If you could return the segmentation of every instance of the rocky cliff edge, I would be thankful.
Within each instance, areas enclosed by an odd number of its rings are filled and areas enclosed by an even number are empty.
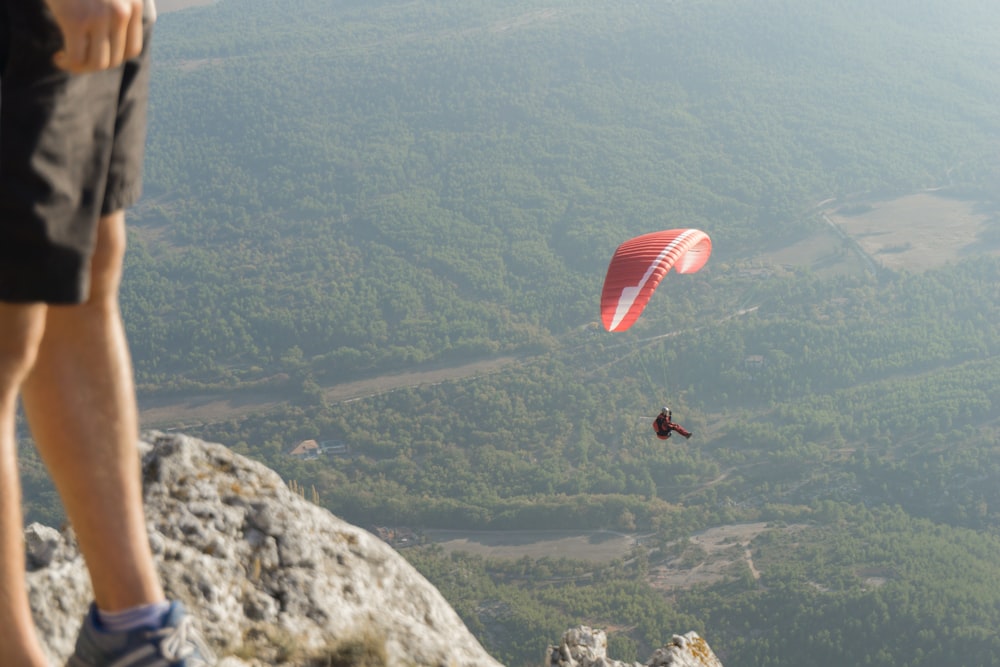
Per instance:
[[[498,667],[439,592],[392,548],[368,532],[343,521],[290,490],[275,472],[218,444],[207,443],[183,435],[150,432],[141,441],[146,512],[150,538],[167,595],[180,600],[199,618],[203,634],[221,657],[219,667],[261,667],[267,665],[357,665],[477,667]],[[92,598],[88,575],[71,533],[35,524],[26,529],[29,586],[33,614],[52,663],[61,665],[72,651],[79,624]],[[603,632],[581,627],[567,632],[558,646],[551,646],[544,663],[559,667],[620,666],[603,655],[607,644]],[[691,632],[656,652],[647,665],[663,666],[722,667],[703,640]]]

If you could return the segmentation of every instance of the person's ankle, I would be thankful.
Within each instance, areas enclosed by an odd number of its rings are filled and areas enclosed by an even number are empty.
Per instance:
[[[155,628],[160,627],[163,617],[170,611],[170,602],[165,600],[157,603],[140,605],[114,612],[105,612],[98,607],[97,614],[102,630],[109,632],[127,632],[140,628]]]

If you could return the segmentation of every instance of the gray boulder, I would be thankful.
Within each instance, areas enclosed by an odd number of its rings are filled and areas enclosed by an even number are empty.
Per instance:
[[[721,663],[704,639],[694,632],[674,636],[669,644],[655,651],[646,663],[633,662],[629,663],[607,658],[607,640],[605,632],[585,626],[580,626],[566,631],[559,646],[549,646],[547,667],[723,667]]]
[[[182,601],[200,619],[203,635],[223,658],[220,664],[228,667],[272,665],[347,664],[364,659],[366,665],[499,667],[499,663],[488,655],[440,593],[389,545],[362,529],[349,524],[291,491],[274,471],[222,447],[179,434],[146,433],[142,444],[144,488],[150,537],[168,596]],[[92,595],[86,569],[70,533],[32,524],[26,531],[28,578],[33,614],[52,662],[62,664],[69,654]],[[341,662],[321,662],[337,656]]]

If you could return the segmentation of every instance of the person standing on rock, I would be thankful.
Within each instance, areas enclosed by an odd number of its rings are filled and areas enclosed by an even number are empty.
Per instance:
[[[0,664],[4,667],[48,667],[33,623],[25,579],[25,555],[15,425],[19,396],[37,446],[63,502],[88,567],[95,600],[84,621],[69,667],[99,667],[115,664],[197,667],[214,664],[214,658],[192,627],[180,604],[166,600],[149,544],[143,507],[138,450],[138,421],[131,366],[118,300],[126,235],[124,210],[140,196],[149,75],[148,45],[156,10],[151,0],[0,0]]]

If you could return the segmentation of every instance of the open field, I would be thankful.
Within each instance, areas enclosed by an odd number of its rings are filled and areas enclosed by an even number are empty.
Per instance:
[[[830,221],[851,237],[870,258],[880,266],[894,271],[903,270],[918,272],[960,260],[963,256],[983,254],[1000,255],[1000,248],[988,247],[978,239],[990,216],[978,209],[974,202],[948,198],[931,192],[922,192],[888,201],[872,203],[870,210],[854,215],[843,215],[834,210],[826,211]]]
[[[423,534],[448,552],[465,552],[486,558],[516,560],[525,556],[535,559],[546,558],[566,558],[598,564],[628,558],[637,544],[641,543],[643,536],[609,531],[484,531],[430,530]],[[753,522],[713,527],[693,534],[680,554],[661,561],[654,553],[649,573],[649,581],[653,587],[665,590],[689,588],[701,584],[711,584],[739,571],[739,566],[745,565],[755,580],[762,576],[754,564],[750,542],[762,533],[773,530],[792,531],[801,529],[802,525],[790,525],[780,528],[773,527],[764,522]]]
[[[828,228],[819,231],[814,235],[790,245],[768,251],[755,258],[766,264],[788,267],[809,267],[814,274],[826,277],[837,275],[863,273],[866,267],[864,260],[855,253],[849,251],[834,230]]]
[[[287,397],[276,391],[262,392],[238,392],[159,398],[140,398],[140,419],[142,428],[180,428],[242,417],[255,412],[267,412],[287,402]],[[403,388],[435,385],[446,381],[487,375],[522,361],[519,357],[506,355],[452,365],[428,365],[422,368],[383,375],[373,378],[335,384],[323,388],[323,398],[331,403],[347,402],[386,393]]]
[[[534,559],[546,557],[553,559],[564,558],[601,563],[628,556],[637,542],[637,536],[609,531],[551,531],[545,530],[499,531],[426,530],[423,534],[449,552],[465,552],[488,558],[516,560],[526,555]]]
[[[957,261],[966,256],[983,254],[1000,255],[1000,247],[986,245],[979,239],[990,217],[972,201],[953,199],[931,191],[925,191],[891,200],[862,204],[863,212],[847,215],[833,199],[824,203],[820,215],[827,225],[812,236],[789,245],[764,252],[757,259],[765,263],[787,267],[807,267],[816,275],[835,275],[882,268],[897,271],[918,272]]]
[[[760,574],[754,565],[749,544],[756,537],[770,528],[763,522],[734,524],[711,528],[692,535],[689,540],[694,549],[699,550],[699,556],[694,558],[684,553],[663,563],[650,568],[649,578],[652,586],[659,589],[688,588],[696,585],[713,583],[732,573],[738,563],[745,563],[754,578],[759,580]]]

